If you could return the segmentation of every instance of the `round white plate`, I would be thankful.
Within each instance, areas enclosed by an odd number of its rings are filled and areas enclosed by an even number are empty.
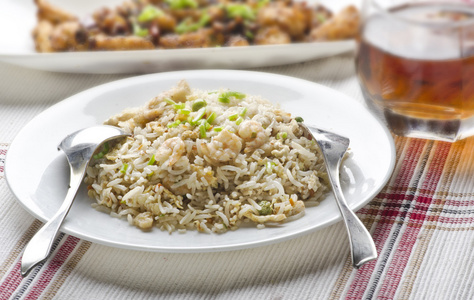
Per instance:
[[[102,51],[47,53],[36,53],[31,33],[37,22],[36,15],[37,9],[33,0],[3,0],[0,12],[0,61],[34,69],[60,72],[83,73],[145,73],[189,69],[237,69],[281,65],[301,62],[336,55],[355,49],[355,41],[351,40],[280,45],[186,49],[145,50],[137,51]],[[103,6],[114,7],[124,0],[49,0],[55,5],[79,16],[89,15],[94,11]],[[360,6],[361,0],[307,0],[308,3],[320,3],[335,12],[350,4]]]
[[[388,180],[394,167],[395,153],[393,140],[387,129],[358,102],[332,89],[304,80],[274,74],[243,71],[219,70],[204,70],[200,71],[181,71],[140,76],[105,84],[80,93],[54,105],[37,116],[21,130],[9,148],[5,162],[6,178],[12,191],[27,211],[42,221],[50,219],[59,207],[67,191],[69,172],[65,155],[56,148],[66,135],[85,127],[100,124],[106,119],[128,107],[140,106],[159,93],[172,87],[181,79],[186,79],[192,88],[209,90],[227,88],[249,94],[258,95],[277,103],[295,116],[303,117],[305,122],[350,137],[352,154],[343,162],[341,178],[343,191],[351,209],[357,210],[371,200],[382,188]],[[273,243],[296,237],[327,226],[341,219],[339,212],[332,194],[328,194],[319,206],[307,208],[305,216],[297,220],[259,230],[253,225],[223,234],[205,234],[190,230],[185,234],[163,232],[156,228],[150,232],[144,232],[128,224],[127,220],[114,218],[91,207],[93,200],[87,197],[86,188],[82,186],[62,228],[63,232],[94,242],[116,247],[149,251],[174,252],[201,252],[240,249]]]

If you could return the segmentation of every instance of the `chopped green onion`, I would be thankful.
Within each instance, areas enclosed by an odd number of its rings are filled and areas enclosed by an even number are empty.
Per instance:
[[[211,126],[207,121],[206,119],[202,119],[199,121],[201,126],[202,125],[205,127],[206,131],[210,129],[211,127]]]
[[[95,155],[94,154],[93,158],[98,159],[99,159],[103,157],[104,157],[104,155],[108,153],[109,149],[109,144],[107,141],[103,146],[101,151]]]
[[[170,8],[174,10],[178,9],[191,8],[197,8],[198,6],[198,5],[197,1],[193,0],[166,0],[166,1],[170,6]]]
[[[133,24],[133,31],[134,35],[141,37],[145,37],[147,36],[149,32],[148,29],[144,28],[143,28],[138,24],[134,23],[136,24]]]
[[[189,115],[191,111],[188,109],[180,109],[176,112],[179,114],[185,115]]]
[[[173,108],[177,110],[184,109],[185,107],[185,103],[176,103],[178,104],[173,104]]]
[[[193,112],[197,111],[202,108],[206,106],[207,106],[207,102],[205,100],[201,99],[199,99],[195,100],[192,104],[192,108],[191,106]]]
[[[254,12],[250,6],[243,4],[228,4],[226,7],[227,15],[228,13],[229,17],[234,18],[241,17],[242,19],[253,20],[256,18],[255,12]]]
[[[273,167],[276,166],[276,163],[272,161],[267,161],[266,166],[266,170],[268,174],[271,174],[273,170]]]
[[[216,132],[219,132],[223,130],[223,127],[215,127],[212,129]]]
[[[260,215],[269,215],[273,213],[273,210],[271,206],[271,202],[267,201],[261,201],[257,204],[262,208],[258,211]]]
[[[207,118],[207,123],[212,124],[216,117],[217,116],[215,112],[212,112]]]
[[[242,117],[238,117],[235,123],[237,124],[235,125],[239,125],[243,122],[243,118]]]
[[[234,97],[239,100],[245,98],[246,95],[242,93],[233,91],[227,91],[229,92],[225,92],[220,95],[219,96],[218,101],[222,103],[230,103],[230,97]]]
[[[279,132],[276,136],[277,139],[283,139],[287,138],[287,132]]]
[[[326,20],[326,16],[321,13],[317,13],[316,16],[317,20],[321,23],[324,23]]]
[[[147,5],[142,11],[140,15],[138,17],[138,21],[141,22],[146,22],[151,21],[157,18],[158,17],[165,15],[164,14],[162,10],[152,5]]]
[[[259,0],[257,4],[257,8],[261,8],[269,3],[271,0]]]
[[[154,175],[154,172],[153,171],[146,176],[149,177],[150,177]]]
[[[244,107],[240,114],[239,115],[243,117],[246,115],[247,111],[247,107]]]
[[[231,121],[236,121],[239,116],[239,114],[235,114],[230,116],[227,118]]]
[[[252,132],[251,134],[251,138],[256,138],[257,134],[256,132]]]
[[[169,128],[174,128],[181,124],[181,121],[179,120],[177,120],[171,123],[168,123],[167,126]]]
[[[295,120],[300,123],[305,121],[302,119],[304,118],[297,116],[299,117],[295,117]]]
[[[207,137],[206,130],[207,132],[206,126],[203,122],[199,127],[200,137],[201,138],[205,138]]]
[[[128,168],[128,164],[126,163],[124,163],[120,171],[121,173],[125,174]]]
[[[175,103],[172,99],[168,98],[165,98],[164,101],[169,104],[172,105],[176,105],[176,101]]]
[[[248,31],[245,31],[245,35],[247,38],[252,40],[252,38],[253,40],[255,36],[254,35],[250,30],[246,30]]]
[[[203,118],[206,112],[206,108],[204,107],[203,107],[197,111],[197,115],[195,117],[192,121],[194,123],[191,123],[192,125],[197,123],[197,122]]]
[[[211,19],[210,15],[206,13],[204,13],[201,17],[198,22],[193,23],[191,18],[187,18],[177,25],[175,29],[176,33],[180,34],[197,31],[199,29],[207,25]]]
[[[147,164],[148,165],[153,165],[155,162],[155,156],[154,153]]]

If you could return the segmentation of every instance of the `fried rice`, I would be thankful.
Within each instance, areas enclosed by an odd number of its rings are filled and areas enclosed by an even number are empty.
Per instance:
[[[328,183],[322,155],[315,141],[305,138],[296,118],[263,98],[223,88],[211,91],[192,89],[184,79],[169,90],[152,99],[142,107],[128,109],[107,120],[105,124],[121,127],[132,135],[114,143],[107,143],[95,154],[94,159],[87,169],[85,181],[88,185],[88,195],[97,201],[92,206],[113,216],[126,218],[130,224],[146,230],[156,227],[169,232],[184,232],[191,229],[209,233],[221,233],[239,228],[244,222],[254,223],[259,229],[267,225],[289,221],[304,216],[305,206],[318,204],[328,190]]]

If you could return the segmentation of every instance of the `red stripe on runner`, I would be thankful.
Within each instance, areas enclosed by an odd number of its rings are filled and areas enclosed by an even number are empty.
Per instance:
[[[395,190],[384,193],[386,201],[389,205],[382,206],[378,213],[382,220],[386,218],[394,220],[404,213],[402,207],[404,202],[414,197],[410,194],[406,194],[412,177],[415,172],[420,157],[423,151],[426,141],[418,140],[415,139],[410,141],[405,154],[400,157],[401,165],[393,186],[397,187]],[[368,263],[359,269],[350,286],[345,299],[362,299],[374,270],[377,263],[376,260]],[[380,253],[389,236],[394,222],[382,222],[377,223],[373,236],[374,241],[376,245],[378,254],[380,260]]]
[[[23,278],[22,279],[21,272],[21,260],[18,260],[14,267],[6,277],[5,281],[0,286],[0,299],[8,299],[15,291],[20,284]]]
[[[67,259],[79,242],[81,240],[72,236],[68,236],[66,240],[60,248],[56,254],[51,260],[47,266],[43,266],[43,268],[46,267],[46,270],[38,274],[41,276],[36,282],[29,293],[26,297],[26,299],[38,299],[41,294],[49,284],[54,276]]]
[[[408,226],[400,238],[396,249],[391,249],[394,254],[389,266],[389,272],[382,284],[380,292],[378,296],[387,299],[393,299],[398,288],[399,284],[408,262],[422,226]],[[427,204],[431,204],[437,187],[442,175],[449,152],[452,144],[446,143],[439,143],[435,150],[439,159],[432,161],[429,165],[421,188],[432,192],[430,196],[417,197],[415,205],[412,212],[408,212],[406,217],[411,223],[423,224],[427,218],[428,214]]]

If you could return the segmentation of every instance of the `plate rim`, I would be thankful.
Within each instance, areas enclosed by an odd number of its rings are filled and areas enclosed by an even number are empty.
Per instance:
[[[354,204],[348,204],[351,210],[356,211],[363,207],[375,197],[386,185],[393,173],[396,161],[396,151],[393,137],[388,129],[381,120],[368,110],[363,104],[349,96],[337,90],[321,84],[307,80],[291,76],[266,72],[241,70],[221,69],[211,69],[207,70],[187,70],[155,73],[130,77],[111,81],[82,91],[59,101],[38,114],[20,129],[9,146],[9,150],[19,142],[18,138],[31,127],[34,120],[38,119],[61,106],[67,105],[76,98],[80,98],[86,96],[90,93],[93,95],[98,91],[119,86],[124,82],[140,82],[143,78],[164,77],[171,75],[209,73],[237,73],[255,76],[272,77],[276,76],[285,79],[297,81],[304,84],[314,85],[317,89],[324,89],[332,93],[336,93],[347,100],[352,101],[354,105],[359,106],[372,116],[374,121],[377,122],[384,133],[390,149],[390,160],[389,165],[380,184],[365,201]],[[143,245],[137,246],[110,240],[106,240],[94,237],[73,229],[61,227],[61,231],[85,240],[108,246],[125,249],[154,252],[177,253],[198,253],[237,250],[258,247],[281,242],[312,233],[318,231],[342,220],[342,216],[338,216],[320,225],[293,233],[289,233],[268,239],[263,242],[259,241],[255,242],[235,243],[231,246],[227,245],[208,247],[187,247],[185,248],[167,247],[152,245]],[[43,222],[48,220],[26,206],[26,203],[20,200],[15,191],[12,187],[9,169],[9,156],[13,155],[8,150],[5,159],[5,177],[7,185],[18,203],[31,215]]]

